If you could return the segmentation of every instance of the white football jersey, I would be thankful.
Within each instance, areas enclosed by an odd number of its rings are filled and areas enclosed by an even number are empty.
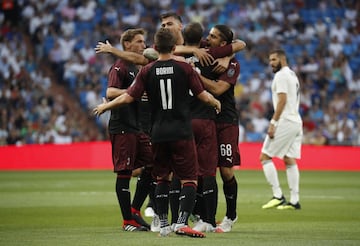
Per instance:
[[[284,93],[287,95],[287,99],[285,107],[279,119],[285,119],[296,122],[302,122],[301,117],[299,113],[300,97],[300,84],[298,78],[295,73],[295,72],[291,70],[288,66],[284,66],[279,71],[275,73],[271,88],[272,90],[272,98],[274,109],[275,109],[278,102],[278,93]]]

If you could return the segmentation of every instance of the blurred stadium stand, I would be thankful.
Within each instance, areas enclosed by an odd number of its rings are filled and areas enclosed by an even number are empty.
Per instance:
[[[201,21],[207,32],[215,23],[229,24],[237,37],[247,42],[247,49],[235,55],[242,65],[236,92],[236,97],[240,118],[240,141],[262,141],[265,134],[263,127],[271,115],[271,105],[269,94],[272,73],[267,64],[267,52],[275,47],[281,47],[288,53],[290,65],[300,76],[302,84],[302,99],[301,112],[304,119],[304,144],[360,145],[360,15],[360,2],[353,0],[334,1],[288,0],[237,1],[211,0],[162,1],[148,0],[131,1],[99,0],[69,1],[45,0],[11,1],[2,1],[0,16],[1,29],[0,44],[0,78],[1,96],[0,145],[46,143],[66,143],[107,139],[106,127],[108,114],[98,118],[93,118],[89,112],[105,94],[107,83],[107,72],[114,59],[110,54],[94,55],[93,50],[98,41],[108,40],[118,47],[121,33],[128,28],[141,27],[148,31],[147,42],[151,46],[153,36],[159,25],[158,15],[167,11],[175,11],[182,16],[185,25],[192,21]]]

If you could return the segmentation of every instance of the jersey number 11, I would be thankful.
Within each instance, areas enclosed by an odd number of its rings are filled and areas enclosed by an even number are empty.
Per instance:
[[[165,80],[164,79],[160,79],[160,86],[161,96],[162,108],[165,110],[170,110],[173,108],[172,91],[172,86],[171,79],[167,79],[165,84]]]

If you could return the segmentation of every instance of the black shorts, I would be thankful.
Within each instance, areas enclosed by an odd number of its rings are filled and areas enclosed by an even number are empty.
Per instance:
[[[197,180],[198,172],[198,166],[197,155],[194,140],[192,139],[190,140],[181,140],[168,142],[154,143],[153,142],[154,165],[154,175],[160,178],[163,178],[167,176],[172,172],[174,172],[174,176],[178,177],[181,180]]]
[[[239,142],[239,129],[238,125],[231,124],[227,123],[216,123],[217,138],[218,144],[218,156],[219,160],[218,165],[220,167],[230,167],[242,164],[240,163]]]
[[[153,158],[151,145],[150,138],[147,134],[143,133],[125,133],[123,134],[110,134],[110,138],[112,146],[112,159],[114,168],[114,172],[125,170],[133,170],[137,168],[146,166],[153,165]]]

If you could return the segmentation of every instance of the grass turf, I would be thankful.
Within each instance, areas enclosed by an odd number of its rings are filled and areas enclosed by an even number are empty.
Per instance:
[[[185,238],[175,235],[165,238],[158,238],[157,233],[147,232],[125,232],[120,229],[122,221],[114,190],[115,175],[109,171],[13,172],[0,172],[0,245],[88,245],[160,245],[239,245],[360,245],[360,172],[329,172],[301,171],[301,200],[302,210],[294,211],[262,210],[260,206],[271,198],[270,190],[261,171],[241,171],[236,171],[238,183],[238,213],[239,219],[230,233],[218,234],[208,233],[204,239]],[[221,221],[225,211],[225,202],[221,187],[222,183],[218,176],[219,192],[219,203],[217,219]],[[279,175],[284,192],[288,198],[288,193],[285,172],[281,171]],[[132,191],[137,180],[132,179]],[[145,218],[149,223],[151,218]]]

